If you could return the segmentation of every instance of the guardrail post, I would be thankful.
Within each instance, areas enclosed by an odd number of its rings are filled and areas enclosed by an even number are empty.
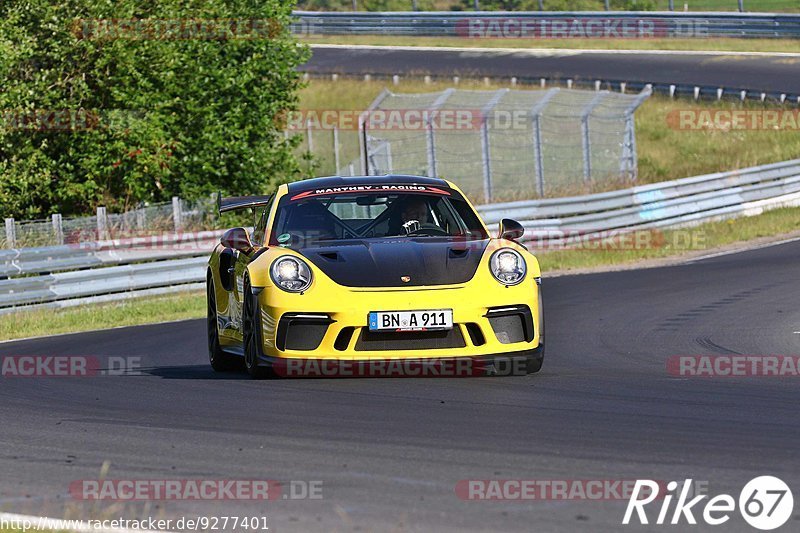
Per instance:
[[[744,12],[744,9],[743,0],[739,0],[738,2],[738,6],[739,12]]]
[[[674,0],[669,0],[669,8],[668,6],[669,11],[674,11]]]
[[[175,232],[179,232],[182,228],[182,213],[181,198],[177,197],[172,197],[173,217],[174,228]]]
[[[583,160],[583,167],[584,181],[587,182],[591,180],[592,171],[591,166],[591,148],[589,124],[589,117],[594,109],[608,93],[608,91],[602,91],[597,94],[583,110],[581,117],[582,142]]]
[[[14,218],[5,218],[5,231],[7,247],[10,249],[16,248],[16,240],[15,223]]]
[[[57,245],[64,245],[64,237],[62,221],[62,214],[52,214],[52,223],[55,239]]]
[[[97,215],[96,219],[97,225],[97,230],[98,240],[107,240],[108,238],[107,217],[106,208],[101,206],[97,207]]]
[[[540,197],[544,197],[545,193],[544,166],[543,165],[543,146],[541,136],[541,117],[544,110],[549,102],[560,90],[559,88],[554,88],[549,90],[535,106],[531,109],[532,121],[535,170],[535,176],[538,193]]]

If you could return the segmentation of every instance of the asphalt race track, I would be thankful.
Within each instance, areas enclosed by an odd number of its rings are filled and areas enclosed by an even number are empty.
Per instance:
[[[130,516],[267,515],[271,531],[642,531],[643,527],[620,526],[625,507],[624,501],[461,501],[454,491],[457,481],[468,479],[629,480],[640,478],[707,481],[710,494],[737,494],[749,479],[766,474],[778,475],[800,496],[799,378],[678,378],[666,373],[666,359],[673,355],[800,354],[800,241],[665,268],[551,278],[544,281],[547,317],[547,359],[540,375],[508,378],[370,379],[251,381],[243,372],[216,376],[206,364],[204,321],[200,320],[0,344],[0,355],[142,356],[143,375],[83,378],[0,378],[0,510],[53,516],[121,513]],[[111,463],[110,479],[239,479],[322,480],[322,500],[258,502],[239,501],[127,503],[74,501],[67,490],[73,480],[96,479],[105,460]],[[723,528],[672,526],[671,531],[754,531],[736,513]],[[782,530],[797,530],[800,512]]]
[[[311,60],[300,70],[320,74],[426,75],[445,76],[481,76],[528,79],[548,78],[557,79],[620,81],[660,84],[682,84],[800,95],[800,78],[797,74],[800,63],[800,55],[756,55],[708,53],[601,52],[593,51],[549,50],[454,50],[406,47],[337,47],[315,45]]]

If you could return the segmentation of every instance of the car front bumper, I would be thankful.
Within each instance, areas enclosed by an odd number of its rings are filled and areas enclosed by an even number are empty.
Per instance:
[[[532,352],[541,344],[541,302],[538,284],[532,278],[516,286],[504,287],[494,281],[450,286],[379,289],[355,289],[341,288],[336,295],[289,294],[272,287],[259,295],[262,348],[265,363],[270,364],[274,360],[310,359],[348,361],[365,361],[398,359],[417,360],[452,358],[474,358]],[[376,311],[433,310],[434,309],[453,309],[453,329],[448,331],[421,332],[370,332],[368,328],[368,313]]]

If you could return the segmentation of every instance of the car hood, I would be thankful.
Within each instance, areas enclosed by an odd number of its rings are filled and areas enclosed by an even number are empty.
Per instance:
[[[473,278],[489,239],[468,241],[450,238],[418,238],[399,237],[395,238],[339,241],[302,249],[298,251],[339,285],[350,287],[399,287],[456,284],[468,281]]]

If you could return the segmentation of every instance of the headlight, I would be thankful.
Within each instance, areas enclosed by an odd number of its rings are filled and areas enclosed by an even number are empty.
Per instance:
[[[271,269],[271,275],[272,279],[279,288],[289,292],[303,292],[311,285],[312,279],[312,272],[308,265],[302,260],[293,256],[286,255],[280,257],[273,262]]]
[[[526,274],[527,268],[524,258],[516,251],[510,248],[503,248],[494,252],[490,259],[490,269],[495,278],[502,284],[509,286],[518,284],[524,280]]]

